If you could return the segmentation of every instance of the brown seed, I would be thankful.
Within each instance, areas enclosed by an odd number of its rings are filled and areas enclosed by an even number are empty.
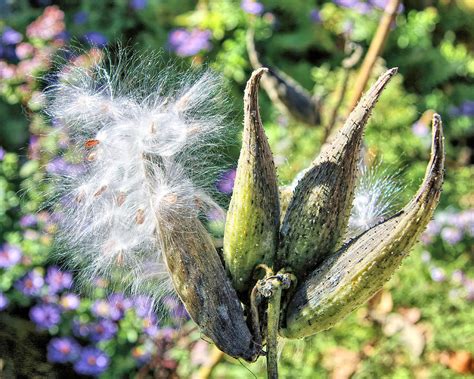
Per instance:
[[[84,145],[86,149],[90,149],[96,146],[100,143],[100,141],[96,139],[90,139],[86,141]]]
[[[75,200],[77,203],[82,203],[82,202],[84,199],[85,195],[84,191],[81,191],[76,195]]]
[[[117,197],[117,204],[119,207],[123,205],[126,199],[126,194],[123,192],[119,192],[118,196]]]
[[[138,209],[136,213],[135,220],[138,225],[140,225],[144,223],[145,217],[144,210],[140,208],[141,209]]]
[[[105,185],[101,186],[94,194],[94,197],[97,197],[101,195],[106,191],[107,187],[107,185]]]
[[[95,161],[95,160],[97,156],[97,152],[94,151],[90,153],[86,156],[86,160],[90,162]]]
[[[116,259],[116,263],[118,266],[122,266],[123,264],[124,259],[123,258],[123,253],[124,252],[120,251],[117,256]]]
[[[177,201],[177,195],[175,193],[172,193],[165,195],[163,198],[165,201],[171,204],[175,204]]]

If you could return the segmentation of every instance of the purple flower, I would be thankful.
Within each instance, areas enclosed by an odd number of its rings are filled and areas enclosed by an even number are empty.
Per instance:
[[[7,308],[8,304],[9,304],[9,300],[8,299],[4,294],[0,292],[0,311],[2,311]]]
[[[176,330],[170,327],[166,327],[159,330],[159,337],[164,340],[170,342],[176,335]]]
[[[93,347],[85,347],[82,351],[78,360],[74,365],[74,370],[78,373],[83,375],[87,375],[96,376],[104,372],[107,368],[109,364],[109,357],[101,350],[97,348]]]
[[[456,228],[452,227],[444,227],[441,232],[441,236],[444,241],[451,245],[452,245],[456,244],[462,240],[463,236],[463,235],[462,231]]]
[[[61,320],[60,310],[57,306],[50,304],[40,304],[31,308],[29,314],[30,318],[38,327],[47,329],[58,324]]]
[[[63,295],[60,299],[59,303],[61,307],[65,310],[74,310],[78,308],[80,304],[80,298],[76,295],[72,293],[68,293]]]
[[[77,164],[78,165],[68,163],[64,159],[60,157],[56,157],[49,162],[46,166],[46,171],[51,174],[56,175],[76,175],[80,173],[84,170],[84,166]]]
[[[474,236],[474,209],[470,209],[463,212],[461,214],[459,218],[463,226],[463,229],[472,236]]]
[[[4,158],[6,153],[4,149],[0,146],[0,161],[3,161]]]
[[[415,136],[420,137],[425,137],[429,135],[430,131],[428,127],[424,122],[418,121],[412,125],[412,131]]]
[[[359,2],[353,9],[357,11],[360,14],[366,14],[370,12],[373,9],[371,5],[367,3],[365,3]]]
[[[469,301],[474,301],[474,281],[472,280],[468,280],[467,282],[466,280],[465,286],[466,292],[467,290],[466,299]]]
[[[90,333],[89,335],[92,342],[97,342],[105,340],[109,340],[113,338],[118,330],[117,326],[112,320],[103,319],[99,321],[90,325],[89,327]]]
[[[156,338],[159,332],[159,329],[157,324],[157,320],[155,315],[149,315],[143,319],[143,330],[146,334],[152,338]]]
[[[133,299],[133,308],[135,309],[135,313],[140,317],[144,317],[149,316],[152,312],[153,308],[153,304],[152,299],[146,296],[140,295]]]
[[[449,112],[449,114],[453,117],[467,116],[470,117],[474,116],[474,101],[470,100],[466,100],[458,107],[450,107]]]
[[[36,215],[32,214],[28,214],[21,217],[19,223],[22,228],[32,227],[36,225],[37,224],[37,220]]]
[[[389,0],[369,0],[369,3],[373,6],[382,10],[386,9],[387,6],[389,2]],[[402,12],[404,8],[403,4],[400,4],[399,8],[398,8],[397,12],[400,13]]]
[[[46,282],[48,285],[50,293],[56,293],[62,291],[60,290],[69,289],[72,285],[73,281],[72,280],[72,274],[68,272],[61,271],[56,267],[49,267],[47,273],[46,278]]]
[[[30,137],[29,141],[28,150],[28,154],[30,159],[39,159],[41,147],[40,140],[39,136],[32,134]]]
[[[18,32],[12,28],[11,28],[7,26],[7,27],[4,28],[1,39],[1,42],[6,45],[15,45],[19,43],[23,38],[23,36]]]
[[[107,301],[103,300],[96,300],[92,306],[92,313],[97,317],[102,317],[104,318],[109,317],[110,313],[110,305]]]
[[[241,8],[247,13],[256,15],[260,15],[264,12],[264,7],[261,3],[254,0],[242,0],[241,4]]]
[[[342,7],[349,8],[353,8],[357,6],[361,2],[358,0],[334,0],[333,2],[337,5]]]
[[[231,169],[221,174],[216,183],[216,188],[221,192],[227,194],[231,194],[233,190],[235,178],[236,176],[236,169]]]
[[[68,337],[63,338],[55,338],[51,339],[47,346],[47,358],[49,362],[56,363],[61,363],[72,362],[78,358],[80,353],[81,347],[75,339]]]
[[[18,248],[9,244],[6,243],[1,246],[0,251],[0,268],[8,268],[16,264],[21,261],[22,255],[21,250]]]
[[[85,24],[88,20],[88,13],[84,11],[79,11],[74,14],[73,19],[74,24],[79,25]]]
[[[91,311],[97,317],[108,318],[113,320],[117,320],[121,318],[121,314],[120,310],[112,306],[105,300],[98,300],[93,303]]]
[[[178,298],[170,296],[166,296],[163,300],[164,305],[166,306],[169,311],[170,314],[173,319],[179,322],[189,318],[189,316],[184,306],[180,300]]]
[[[226,216],[224,211],[218,208],[212,208],[207,214],[207,218],[209,221],[222,223],[225,222]]]
[[[445,281],[446,277],[445,273],[443,269],[437,267],[433,267],[430,271],[430,274],[433,281],[437,282],[441,282]]]
[[[89,32],[88,32],[83,35],[83,39],[84,39],[91,45],[101,48],[107,45],[108,41],[107,37],[101,33],[93,31]]]
[[[318,9],[314,8],[310,11],[310,20],[315,23],[321,23],[322,20],[320,11]]]
[[[464,116],[468,116],[470,117],[474,116],[474,101],[472,100],[467,100],[463,102],[459,108],[460,114]]]
[[[210,41],[211,36],[211,32],[208,30],[204,30],[194,29],[190,31],[183,29],[174,29],[170,34],[168,39],[168,43],[171,49],[171,50],[175,51],[177,55],[184,57],[191,56],[195,55],[201,51],[208,51],[211,47]]]
[[[44,284],[44,280],[41,274],[36,271],[37,270],[33,270],[28,273],[21,279],[16,282],[15,285],[16,288],[25,295],[30,296],[39,295],[40,291]]]
[[[78,318],[74,318],[72,322],[72,328],[73,334],[77,337],[84,338],[89,336],[90,332],[90,326],[91,325],[82,323]]]
[[[111,314],[119,317],[115,317],[114,320],[118,320],[122,318],[124,314],[127,309],[131,308],[132,304],[132,301],[124,296],[123,294],[119,293],[115,293],[111,295],[110,295],[108,299],[108,301],[112,309]]]
[[[147,6],[148,0],[130,0],[130,7],[135,10],[141,10],[145,8]]]
[[[466,277],[463,271],[461,270],[456,270],[452,273],[451,278],[455,283],[461,284],[465,281]]]
[[[428,244],[432,242],[434,237],[440,232],[441,228],[441,227],[440,223],[436,220],[432,220],[428,225],[425,231],[421,236],[421,240],[424,244]]]

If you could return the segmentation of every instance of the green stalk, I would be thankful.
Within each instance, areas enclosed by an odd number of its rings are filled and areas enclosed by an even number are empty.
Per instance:
[[[278,335],[282,288],[281,280],[272,280],[275,291],[273,295],[268,299],[267,322],[267,373],[268,379],[278,379],[278,340],[277,342]]]

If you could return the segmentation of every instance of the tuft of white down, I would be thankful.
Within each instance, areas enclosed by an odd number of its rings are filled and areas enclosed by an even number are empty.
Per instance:
[[[157,73],[153,70],[157,63],[155,58],[119,56],[115,64],[106,56],[88,68],[70,64],[60,69],[58,82],[46,90],[51,101],[46,112],[62,124],[72,140],[74,150],[81,158],[84,169],[57,176],[54,180],[55,194],[55,208],[59,215],[59,229],[57,240],[64,246],[63,259],[75,268],[86,281],[97,276],[116,278],[135,292],[149,294],[155,299],[171,290],[169,278],[164,265],[160,249],[162,239],[157,224],[169,223],[164,227],[177,228],[171,220],[186,217],[198,218],[210,210],[219,207],[214,200],[213,179],[221,168],[216,166],[219,160],[217,149],[228,133],[227,114],[224,108],[227,103],[220,78],[209,71],[198,74],[189,71],[176,74],[172,68]]]
[[[398,172],[392,173],[387,169],[381,168],[381,162],[369,167],[362,163],[360,166],[360,176],[356,188],[345,240],[353,238],[359,235],[392,215],[399,205],[400,195],[405,187],[399,184]]]

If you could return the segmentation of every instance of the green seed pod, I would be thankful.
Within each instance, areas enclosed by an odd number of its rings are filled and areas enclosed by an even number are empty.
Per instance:
[[[321,118],[321,102],[315,98],[290,76],[274,68],[269,68],[267,73],[262,79],[262,86],[265,90],[272,101],[282,112],[288,114],[297,120],[305,123],[311,126],[319,125]],[[264,66],[269,66],[261,63],[255,46],[253,29],[247,30],[247,49],[250,61],[254,70]]]
[[[277,245],[279,222],[279,202],[276,172],[271,151],[261,123],[258,106],[258,83],[266,69],[262,68],[253,72],[251,77],[248,81],[244,97],[244,110],[245,114],[241,153],[239,159],[233,193],[226,219],[223,248],[226,267],[230,273],[234,287],[239,291],[246,291],[251,285],[252,273],[256,265],[260,263],[272,264]]]
[[[300,280],[328,256],[336,247],[345,233],[350,213],[358,171],[358,165],[364,129],[370,115],[371,111],[386,85],[397,72],[397,68],[392,68],[382,75],[364,96],[351,113],[345,124],[338,132],[332,142],[325,145],[320,154],[298,182],[281,227],[281,244],[277,254],[278,267],[291,267],[296,275]]]
[[[195,217],[182,216],[179,220],[173,220],[175,226],[170,228],[166,220],[159,220],[158,224],[165,239],[162,247],[166,264],[171,276],[174,287],[191,317],[200,328],[202,332],[214,342],[218,348],[227,354],[236,358],[242,358],[248,361],[254,361],[258,354],[258,350],[256,345],[245,321],[242,308],[236,293],[229,280],[211,238],[199,220]]]
[[[438,203],[441,191],[444,169],[444,145],[440,115],[433,115],[433,141],[431,157],[422,185],[412,200],[395,216],[373,227],[350,242],[329,258],[311,274],[297,290],[288,305],[286,318],[279,333],[286,338],[301,338],[329,328],[374,295],[391,276],[415,243],[429,222]]]

